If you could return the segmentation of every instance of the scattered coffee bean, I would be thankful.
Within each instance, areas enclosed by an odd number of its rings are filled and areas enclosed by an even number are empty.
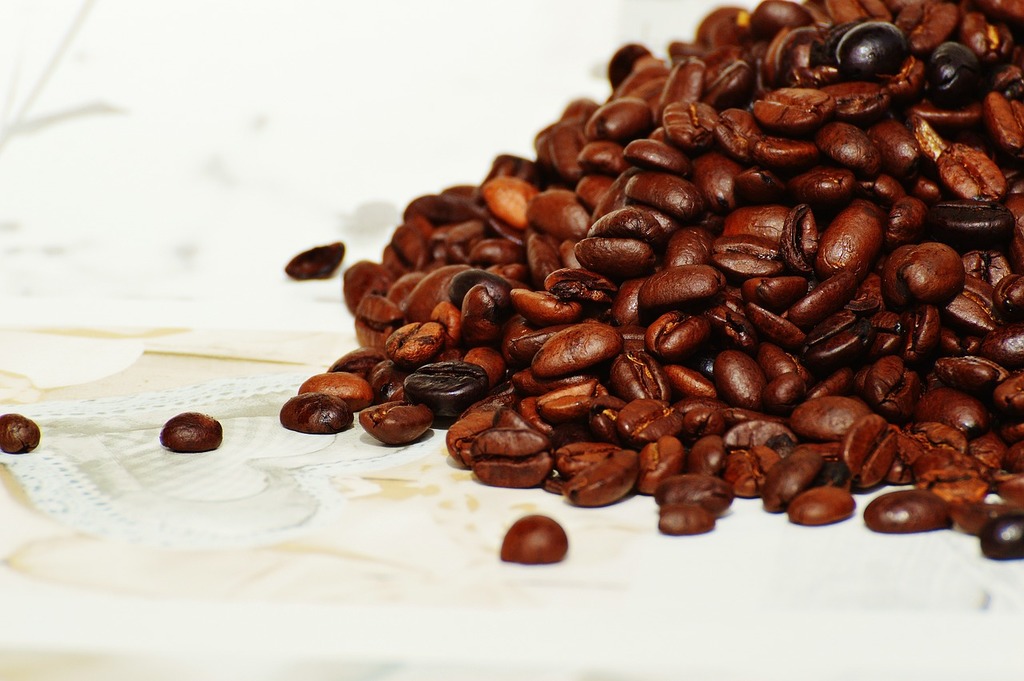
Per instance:
[[[6,453],[19,454],[30,452],[38,446],[41,436],[40,429],[34,421],[20,414],[10,413],[0,415],[0,450]]]
[[[291,259],[285,267],[285,273],[294,280],[328,279],[336,273],[344,257],[345,251],[345,245],[341,242],[314,247],[298,254]]]
[[[372,406],[359,412],[358,419],[360,424],[366,432],[384,444],[399,445],[411,443],[418,439],[429,430],[435,416],[426,405],[414,405],[401,402],[389,402]]]
[[[500,557],[502,561],[528,565],[551,564],[561,562],[567,555],[569,546],[567,534],[559,523],[547,516],[534,514],[523,517],[514,522],[505,535],[500,550]]]
[[[160,433],[159,438],[161,445],[174,452],[193,453],[204,452],[217,449],[222,444],[223,434],[222,425],[214,418],[205,414],[194,412],[186,412],[174,416],[165,423]]]

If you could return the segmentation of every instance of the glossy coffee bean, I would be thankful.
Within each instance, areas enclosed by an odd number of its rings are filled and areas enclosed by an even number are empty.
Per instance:
[[[374,392],[372,387],[366,379],[356,374],[342,371],[334,371],[315,375],[308,378],[299,386],[298,393],[317,392],[331,394],[345,400],[352,412],[360,411],[370,405],[374,400]]]
[[[909,45],[902,31],[891,23],[874,21],[859,24],[845,33],[836,47],[835,59],[841,74],[846,78],[852,80],[866,80],[897,73],[909,52]]]
[[[925,532],[948,528],[951,522],[946,501],[930,491],[918,489],[909,489],[884,493],[875,498],[865,507],[863,515],[865,523],[869,529],[875,532],[892,534]]]
[[[687,504],[700,506],[715,516],[721,516],[729,509],[735,496],[733,487],[720,478],[712,475],[699,473],[685,473],[671,476],[663,480],[654,491],[655,502],[660,506],[675,504]]]
[[[488,378],[486,372],[479,366],[462,361],[443,361],[421,366],[405,378],[403,385],[406,399],[412,403],[425,404],[434,414],[442,416],[455,416],[485,395],[488,389]]]
[[[856,503],[852,495],[846,490],[839,487],[824,486],[810,488],[800,493],[790,501],[786,509],[787,515],[791,523],[808,526],[818,526],[836,523],[850,518],[856,510]]]
[[[500,557],[502,561],[527,565],[553,564],[563,561],[568,552],[569,544],[566,532],[558,522],[547,516],[535,514],[520,518],[511,525],[504,536],[500,551]]]
[[[1001,560],[1024,559],[1024,513],[1008,515],[991,519],[978,532],[982,554],[989,558]]]
[[[927,72],[930,98],[937,104],[954,108],[976,97],[981,78],[981,67],[975,54],[969,48],[959,43],[947,42],[938,46],[929,58]]]
[[[34,421],[20,414],[10,413],[0,415],[0,451],[12,454],[22,454],[34,450],[40,442],[41,434],[39,427]]]
[[[701,506],[684,503],[676,503],[659,506],[659,514],[658,529],[661,534],[672,536],[688,536],[702,534],[712,531],[716,523],[715,515]]]
[[[174,452],[194,453],[215,450],[221,445],[223,438],[223,430],[221,424],[214,418],[208,415],[196,412],[186,412],[174,416],[166,422],[160,432],[159,439],[162,446]]]
[[[335,242],[330,244],[313,247],[294,256],[285,266],[285,273],[291,278],[297,280],[326,279],[332,277],[336,272],[344,257],[345,251],[345,245],[341,242]]]
[[[354,418],[351,410],[343,399],[326,393],[307,392],[292,397],[283,404],[279,414],[279,419],[282,426],[293,431],[310,434],[335,434],[345,430],[353,424]]]
[[[358,419],[360,424],[367,433],[382,443],[389,445],[400,445],[410,443],[418,439],[428,431],[433,421],[433,413],[424,405],[414,405],[401,402],[388,402],[364,409],[359,412]]]

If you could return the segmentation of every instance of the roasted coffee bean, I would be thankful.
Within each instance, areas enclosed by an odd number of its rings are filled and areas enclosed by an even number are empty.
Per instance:
[[[821,454],[814,450],[804,449],[792,452],[789,456],[782,459],[767,472],[761,488],[761,498],[765,510],[773,513],[782,512],[801,493],[812,486],[816,480],[825,462]]]
[[[357,340],[364,346],[383,349],[387,338],[396,330],[405,324],[405,318],[399,305],[380,295],[369,294],[362,298],[355,310],[355,329]]]
[[[882,248],[884,240],[884,214],[873,204],[857,199],[846,208],[839,212],[819,238],[814,266],[815,272],[820,279],[825,279],[844,270],[852,270],[862,276],[866,274]]]
[[[1024,509],[1019,506],[1003,503],[977,502],[979,503],[965,503],[949,504],[948,510],[955,529],[973,535],[977,536],[989,521],[1010,515],[1024,515]]]
[[[30,452],[38,446],[41,436],[40,428],[32,419],[16,413],[0,414],[0,451],[12,454],[21,454]],[[218,438],[217,444],[213,448],[220,445]]]
[[[850,427],[842,441],[840,452],[840,456],[851,472],[853,483],[860,488],[870,488],[882,482],[888,473],[896,456],[897,442],[896,431],[878,414],[868,414],[857,419]]]
[[[652,399],[637,399],[628,403],[619,410],[616,422],[617,432],[622,441],[630,446],[639,448],[648,442],[652,442],[665,435],[677,435],[682,431],[683,419],[682,415],[665,401]]]
[[[670,536],[687,536],[707,533],[714,529],[716,521],[715,515],[701,506],[684,503],[678,504],[667,504],[659,507],[659,517],[658,528],[661,533]]]
[[[902,31],[890,22],[870,21],[857,25],[845,33],[836,47],[835,59],[840,72],[846,78],[853,80],[864,80],[897,73],[909,51],[910,47]]]
[[[534,374],[541,378],[552,378],[581,372],[595,365],[613,358],[621,352],[623,347],[622,335],[614,328],[604,324],[590,322],[571,326],[556,333],[546,340],[533,358],[531,365]]]
[[[554,462],[551,452],[551,444],[548,438],[532,429],[521,427],[495,427],[483,431],[473,439],[470,452],[470,465],[476,478],[488,486],[515,488],[526,488],[538,486],[552,471]]]
[[[909,244],[896,248],[886,259],[882,277],[882,293],[890,308],[899,309],[914,301],[938,305],[948,302],[963,289],[965,275],[963,263],[959,254],[952,248],[936,241],[922,244]]]
[[[773,448],[757,445],[747,449],[735,449],[728,451],[724,469],[722,473],[722,479],[733,487],[736,496],[744,498],[755,498],[760,496],[767,472],[780,461],[780,456]]]
[[[790,426],[797,435],[813,440],[822,441],[841,441],[853,424],[862,417],[869,414],[870,410],[865,403],[855,398],[840,396],[827,396],[810,399],[794,409],[789,420]]]
[[[863,515],[866,526],[874,532],[894,534],[924,532],[949,528],[951,523],[947,502],[937,495],[929,491],[920,489],[909,489],[883,493],[875,498],[865,507]]]
[[[639,474],[639,456],[634,450],[618,449],[605,459],[585,468],[571,478],[563,488],[563,494],[568,501],[574,505],[588,507],[604,506],[621,501],[634,490]]]
[[[424,405],[414,405],[401,402],[388,402],[364,409],[359,412],[358,419],[360,424],[367,433],[382,443],[389,445],[401,445],[413,442],[421,437],[430,429],[434,416],[430,409]]]
[[[632,201],[660,210],[681,221],[687,222],[697,217],[704,209],[703,198],[698,188],[687,180],[670,174],[650,171],[643,171],[630,178],[625,187],[625,196]]]
[[[442,416],[455,416],[485,395],[488,389],[488,378],[486,372],[479,366],[462,361],[442,361],[421,366],[407,376],[403,382],[405,398],[411,403],[424,404],[432,410],[434,414]]]
[[[567,556],[569,544],[567,534],[560,524],[548,516],[533,514],[518,519],[508,529],[503,539],[500,551],[500,557],[502,561],[527,565],[554,564],[562,561]]]
[[[786,508],[786,512],[790,522],[800,525],[817,526],[832,524],[846,520],[852,516],[856,509],[856,503],[850,492],[840,487],[828,486],[807,488],[789,502]]]
[[[699,506],[716,516],[721,516],[729,509],[735,496],[733,487],[720,478],[712,475],[699,473],[686,473],[670,476],[661,481],[654,492],[655,502],[660,506],[680,504],[689,504]]]
[[[762,393],[767,382],[763,372],[755,360],[745,353],[734,350],[727,350],[720,353],[715,359],[714,378],[716,389],[721,398],[731,405],[756,410],[762,409]]]
[[[174,452],[193,453],[204,452],[217,449],[221,445],[223,438],[223,428],[219,421],[208,415],[196,412],[186,412],[174,416],[166,422],[160,432],[159,439],[162,446]],[[21,450],[29,451],[31,448]],[[5,446],[4,451],[9,451]]]
[[[352,412],[360,411],[371,404],[374,400],[374,390],[368,381],[360,376],[349,372],[336,371],[313,375],[307,379],[299,386],[298,393],[317,392],[330,394],[345,400]]]
[[[297,280],[326,279],[334,276],[344,257],[345,251],[345,245],[341,242],[334,243],[313,247],[294,256],[285,266],[285,273],[291,278]]]
[[[361,301],[368,295],[385,296],[395,279],[394,275],[381,265],[370,261],[359,261],[347,268],[343,275],[343,296],[347,308],[354,316]]]
[[[952,42],[946,42],[935,48],[928,61],[927,74],[930,98],[938,105],[953,108],[975,97],[980,83],[981,67],[975,54],[963,44]]]
[[[345,430],[352,426],[354,419],[352,411],[343,399],[326,393],[308,392],[293,396],[283,404],[279,414],[279,419],[282,426],[290,430],[310,434],[335,434]]]
[[[329,372],[338,371],[352,373],[367,379],[376,365],[388,358],[382,349],[369,347],[361,347],[346,353],[337,359],[329,368]]]
[[[982,554],[989,558],[1000,560],[1020,559],[1024,558],[1024,512],[1017,514],[1009,514],[988,520],[978,532]]]

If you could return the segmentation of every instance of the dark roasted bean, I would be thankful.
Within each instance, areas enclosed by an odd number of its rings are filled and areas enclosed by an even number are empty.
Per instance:
[[[568,553],[568,538],[560,523],[546,516],[534,514],[520,518],[509,527],[503,539],[500,552],[500,557],[502,561],[529,565],[560,563]]]
[[[0,451],[12,454],[21,454],[30,452],[38,446],[41,438],[41,432],[39,426],[31,419],[20,414],[9,413],[0,415]],[[214,448],[220,444],[218,437],[217,444],[209,448]]]

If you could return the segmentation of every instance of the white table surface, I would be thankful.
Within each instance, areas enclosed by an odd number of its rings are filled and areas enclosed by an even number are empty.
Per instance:
[[[498,153],[532,154],[532,138],[575,96],[606,97],[603,68],[616,46],[633,39],[662,50],[670,37],[688,37],[707,6],[686,0],[521,2],[164,2],[12,2],[0,12],[0,302],[0,397],[6,410],[52,414],[53,405],[191,389],[217,380],[312,374],[355,345],[351,318],[340,303],[339,281],[291,282],[281,270],[292,254],[340,238],[349,246],[345,262],[376,258],[406,203],[422,194],[481,179]],[[216,678],[410,681],[531,678],[549,681],[956,679],[1018,679],[1024,564],[984,561],[972,539],[952,533],[897,538],[872,535],[857,521],[810,531],[741,502],[712,535],[679,540],[658,536],[649,498],[597,510],[574,509],[541,492],[485,489],[443,461],[443,433],[435,433],[421,457],[372,473],[335,473],[329,480],[347,501],[340,514],[286,539],[244,545],[159,547],[41,508],[9,472],[0,499],[0,679]],[[501,565],[495,553],[503,526],[528,508],[550,512],[567,526],[573,546],[565,564],[537,569]],[[65,422],[38,451],[52,455],[77,435]],[[34,88],[64,36],[72,37],[41,88]]]

